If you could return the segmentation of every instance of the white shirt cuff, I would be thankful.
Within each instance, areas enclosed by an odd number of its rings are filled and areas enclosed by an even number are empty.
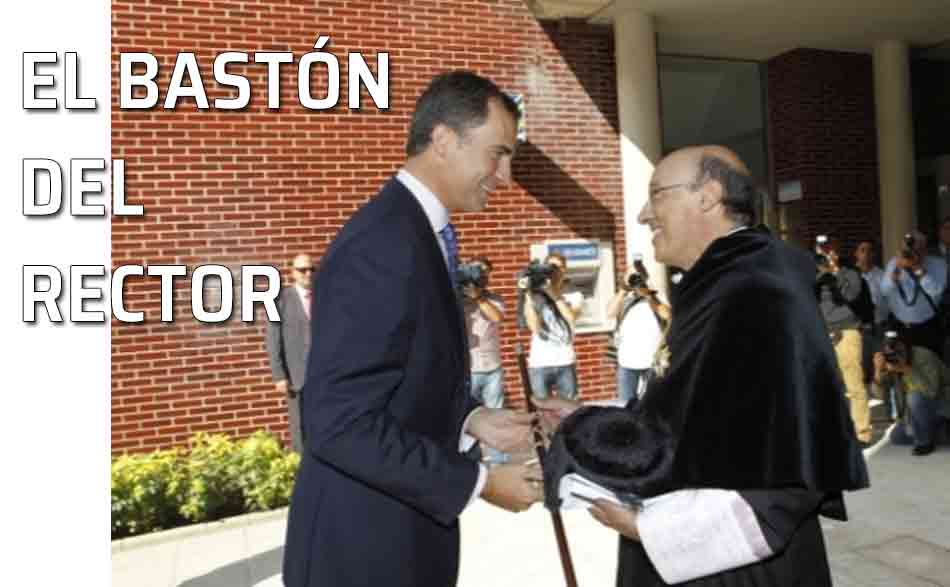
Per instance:
[[[479,472],[476,484],[472,493],[466,505],[466,508],[472,504],[480,495],[483,490],[485,485],[487,482],[488,469],[486,465],[479,463]]]
[[[459,452],[463,453],[469,451],[478,441],[478,439],[468,434],[467,431],[469,423],[473,415],[484,408],[483,406],[479,406],[472,410],[463,422],[459,443]]]
[[[675,491],[646,501],[637,518],[638,533],[647,555],[664,581],[671,584],[680,583],[760,561],[773,554],[763,534],[753,510],[737,492],[717,489]]]
[[[462,430],[459,441],[459,452],[462,453],[469,451],[479,440],[467,433],[468,425],[470,420],[475,413],[483,409],[483,406],[478,406],[470,412],[464,421],[461,430]],[[483,464],[479,463],[479,472],[476,484],[472,493],[465,507],[469,507],[480,495],[487,481],[487,467]]]

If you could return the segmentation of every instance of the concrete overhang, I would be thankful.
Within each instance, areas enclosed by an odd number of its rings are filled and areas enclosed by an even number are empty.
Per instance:
[[[528,7],[541,20],[580,19],[593,23],[611,23],[616,16],[627,11],[637,11],[654,17],[658,40],[658,51],[662,53],[738,59],[765,60],[789,50],[801,47],[869,53],[877,41],[899,40],[925,52],[950,40],[950,0],[611,0],[525,0]]]

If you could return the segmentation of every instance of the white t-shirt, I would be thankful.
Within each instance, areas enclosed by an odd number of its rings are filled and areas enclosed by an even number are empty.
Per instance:
[[[546,304],[539,313],[539,320],[547,324],[547,340],[542,339],[538,333],[532,334],[528,363],[529,367],[535,368],[542,367],[568,366],[574,364],[576,359],[573,343],[573,329],[567,329],[556,319],[553,310]],[[561,299],[576,312],[581,306],[583,302],[583,295],[580,291],[561,295]]]
[[[617,354],[618,364],[622,367],[629,369],[648,369],[652,364],[656,350],[661,341],[662,333],[659,323],[647,300],[641,300],[629,309],[624,317],[619,330],[619,340]]]

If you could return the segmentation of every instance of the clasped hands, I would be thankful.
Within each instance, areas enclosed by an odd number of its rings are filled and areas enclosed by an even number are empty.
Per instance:
[[[490,446],[501,451],[523,455],[530,453],[534,446],[533,427],[536,423],[541,426],[545,439],[549,438],[563,419],[582,405],[577,402],[556,398],[532,400],[538,410],[538,415],[504,409],[482,408],[472,415],[468,425],[468,433]],[[495,505],[514,512],[523,511],[535,502],[543,499],[543,476],[538,462],[527,461],[504,464],[491,467],[481,497]],[[600,523],[634,540],[638,540],[635,511],[598,498],[589,509],[590,514]]]

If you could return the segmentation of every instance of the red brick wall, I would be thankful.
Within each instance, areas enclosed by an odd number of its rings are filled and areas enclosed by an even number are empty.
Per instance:
[[[244,435],[264,427],[286,438],[285,403],[273,389],[264,351],[264,321],[201,325],[190,314],[190,270],[208,262],[230,266],[239,276],[241,264],[279,265],[286,281],[286,260],[300,251],[319,257],[340,226],[401,165],[406,127],[414,100],[432,75],[449,68],[471,68],[494,79],[507,90],[526,95],[528,142],[515,162],[515,184],[495,195],[487,212],[458,218],[463,256],[487,254],[496,264],[495,286],[510,308],[503,333],[510,396],[520,395],[512,354],[515,338],[513,274],[527,262],[530,242],[573,237],[613,239],[616,258],[623,259],[622,202],[611,30],[583,25],[549,26],[537,22],[520,1],[303,2],[284,0],[231,2],[191,1],[176,2],[113,0],[112,157],[125,160],[127,200],[145,205],[146,216],[112,220],[113,264],[188,264],[189,278],[176,279],[175,323],[160,323],[158,279],[129,278],[126,287],[127,308],[146,312],[146,324],[112,324],[112,448],[117,453],[180,445],[198,430]],[[297,59],[309,50],[319,34],[331,35],[330,50],[344,59],[349,51],[360,51],[371,65],[377,51],[390,51],[390,110],[379,113],[366,97],[359,112],[347,109],[344,65],[341,106],[331,111],[310,112],[296,102],[296,66],[282,66],[280,112],[266,110],[266,67],[258,65],[231,66],[251,79],[252,101],[245,111],[198,111],[191,100],[183,100],[175,111],[121,111],[118,102],[118,61],[120,52],[147,51],[159,58],[162,100],[177,52],[196,52],[210,101],[231,91],[217,87],[212,74],[213,56],[225,51],[293,51]],[[605,335],[588,335],[577,340],[581,391],[587,399],[612,395],[613,371],[601,364]]]
[[[768,118],[770,129],[770,148],[776,182],[800,179],[804,188],[798,237],[810,243],[818,233],[838,236],[849,252],[858,239],[868,236],[880,238],[880,218],[872,63],[869,55],[797,48],[767,62]]]

